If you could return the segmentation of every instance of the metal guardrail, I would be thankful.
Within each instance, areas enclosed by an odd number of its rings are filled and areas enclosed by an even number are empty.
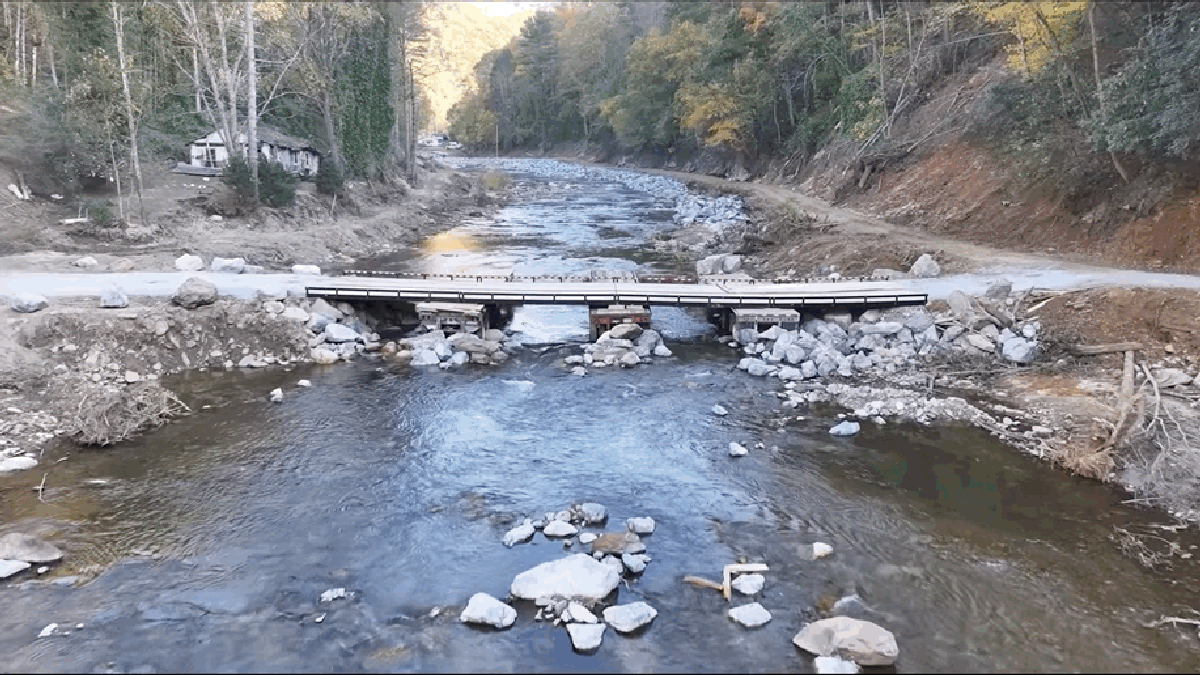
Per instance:
[[[767,279],[714,277],[700,277],[692,275],[651,275],[647,274],[609,277],[594,277],[590,275],[500,275],[415,273],[375,270],[343,270],[340,274],[344,277],[388,278],[397,279],[467,281],[482,283],[486,281],[497,281],[511,283],[606,283],[614,282],[686,284],[749,284],[838,283],[852,282],[859,283],[883,280],[864,277],[853,277],[845,278],[807,277],[798,279],[782,278]]]

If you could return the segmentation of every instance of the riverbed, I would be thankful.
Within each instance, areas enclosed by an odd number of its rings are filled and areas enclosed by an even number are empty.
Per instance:
[[[561,359],[586,338],[586,309],[531,307],[518,310],[511,326],[523,346],[506,365],[439,370],[379,360],[261,372],[190,373],[168,381],[196,414],[106,451],[51,447],[51,468],[0,478],[0,529],[40,532],[66,549],[67,559],[42,579],[96,576],[73,587],[31,582],[0,588],[0,647],[5,671],[353,670],[518,671],[812,671],[811,659],[792,646],[791,637],[840,598],[858,594],[864,606],[857,615],[893,631],[900,646],[899,671],[1195,671],[1200,665],[1194,633],[1141,624],[1200,604],[1198,577],[1190,560],[1154,574],[1123,555],[1109,538],[1114,527],[1151,526],[1156,517],[1120,504],[1124,495],[1098,483],[1076,479],[1005,447],[982,431],[957,426],[869,425],[850,439],[829,437],[837,408],[781,409],[774,384],[733,369],[739,354],[717,343],[702,316],[656,307],[653,320],[675,355],[632,369],[594,369],[586,378],[573,377]],[[573,181],[518,173],[516,198],[494,218],[466,222],[407,254],[366,262],[374,267],[427,272],[541,273],[678,270],[684,262],[648,252],[653,239],[670,231],[669,204],[611,180]],[[607,506],[611,531],[634,516],[652,516],[659,526],[645,541],[652,561],[642,575],[620,585],[617,602],[646,601],[660,612],[647,631],[631,638],[608,632],[597,654],[575,654],[563,627],[535,621],[532,603],[517,603],[517,625],[504,632],[465,627],[457,614],[476,591],[504,598],[515,574],[570,552],[539,534],[529,543],[506,549],[500,539],[512,524],[588,500]],[[682,583],[685,574],[719,579],[722,565],[743,560],[770,566],[760,603],[774,616],[762,629],[745,629],[729,620],[721,594]],[[819,561],[805,554],[819,540],[835,551]],[[344,587],[350,597],[322,603],[322,591]],[[731,440],[751,449],[745,458],[728,457]],[[285,389],[283,403],[267,403],[264,391]],[[50,637],[36,637],[52,621],[61,627]],[[32,488],[48,473],[41,500]]]

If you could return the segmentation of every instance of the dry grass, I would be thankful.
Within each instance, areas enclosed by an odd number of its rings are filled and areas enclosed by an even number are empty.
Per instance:
[[[69,402],[63,416],[67,424],[67,435],[80,445],[107,446],[125,440],[145,430],[162,425],[170,418],[189,410],[172,392],[163,388],[154,380],[127,385],[109,385],[78,381],[67,386],[66,398]]]

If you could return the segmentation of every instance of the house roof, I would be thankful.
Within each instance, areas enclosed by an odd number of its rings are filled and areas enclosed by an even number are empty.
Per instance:
[[[321,152],[312,142],[286,135],[275,128],[267,125],[260,125],[257,130],[258,139],[260,143],[266,143],[278,147],[285,147],[295,149],[308,149]],[[214,131],[207,136],[194,140],[192,144],[202,144],[220,132]],[[245,142],[246,135],[240,132],[239,141]]]

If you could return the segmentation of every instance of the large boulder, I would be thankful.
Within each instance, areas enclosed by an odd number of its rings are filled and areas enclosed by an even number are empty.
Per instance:
[[[922,278],[930,278],[937,277],[940,273],[940,267],[930,254],[923,254],[918,259],[910,268],[909,272],[913,277]]]
[[[1019,337],[1013,337],[1003,343],[1002,354],[1003,358],[1011,362],[1025,364],[1031,363],[1038,357],[1038,343],[1033,340],[1029,340]]]
[[[217,287],[207,280],[193,276],[180,285],[172,299],[173,303],[187,309],[193,309],[214,303],[218,298]]]
[[[613,606],[606,608],[603,613],[604,621],[610,625],[617,631],[621,633],[628,633],[636,630],[650,623],[657,615],[657,611],[646,602],[637,602],[629,604]]]
[[[792,640],[796,646],[818,656],[836,656],[853,661],[861,666],[888,666],[894,664],[898,656],[898,646],[892,633],[873,623],[849,617],[834,617],[807,624]]]
[[[470,599],[460,616],[460,621],[464,623],[474,623],[490,625],[496,628],[507,628],[513,625],[517,617],[517,611],[510,606],[485,593],[476,593]]]
[[[214,272],[225,272],[239,274],[243,272],[246,265],[245,261],[242,257],[230,258],[214,257],[210,263],[210,270]]]
[[[115,286],[111,286],[101,291],[99,306],[101,308],[124,308],[128,306],[128,298],[121,288]]]
[[[324,327],[324,337],[327,342],[336,343],[352,342],[362,340],[362,336],[350,327],[341,324],[329,323]]]
[[[33,293],[21,292],[13,295],[10,302],[10,306],[13,311],[21,313],[31,313],[39,311],[48,307],[48,302],[44,295]]]
[[[630,340],[637,338],[642,334],[643,330],[640,326],[634,323],[621,323],[609,330],[608,335],[610,339],[615,340],[625,339]]]
[[[4,579],[31,567],[30,563],[24,561],[0,559],[0,579]]]
[[[313,265],[296,264],[291,267],[292,274],[301,275],[321,276],[321,271],[320,267]]]
[[[597,561],[587,554],[580,553],[539,565],[516,576],[513,581],[510,590],[512,595],[519,598],[534,600],[539,598],[556,597],[597,601],[609,595],[619,584],[620,574],[615,568]]]
[[[190,272],[202,270],[204,266],[202,258],[195,255],[185,254],[175,259],[175,266],[177,270]]]
[[[37,466],[38,462],[35,458],[21,456],[7,457],[0,459],[0,474],[24,470]]]
[[[34,536],[22,533],[11,533],[0,537],[0,559],[17,560],[32,563],[41,563],[54,562],[62,559],[63,553],[57,547]]]
[[[425,349],[424,348],[414,350],[410,364],[417,366],[438,365],[441,360],[437,353],[431,349]]]
[[[955,290],[950,293],[947,298],[947,302],[953,315],[961,323],[969,325],[975,316],[974,308],[970,296],[959,290]]]

